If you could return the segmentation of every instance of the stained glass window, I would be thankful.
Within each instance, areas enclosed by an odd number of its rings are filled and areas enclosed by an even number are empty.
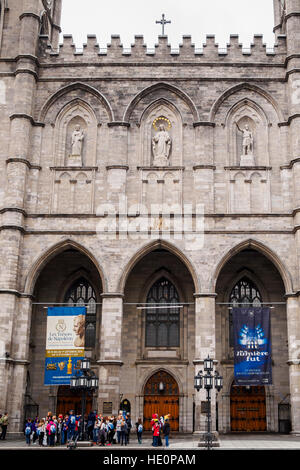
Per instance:
[[[176,288],[170,281],[165,278],[162,278],[154,283],[149,292],[147,298],[147,303],[153,304],[153,307],[149,306],[146,310],[146,347],[178,347],[180,342],[179,338],[180,322],[180,309],[178,308],[179,298]],[[164,305],[170,307],[172,308],[163,308]]]
[[[250,306],[257,307],[261,306],[262,300],[261,294],[256,286],[252,281],[245,277],[244,277],[234,286],[231,292],[230,296],[229,301],[232,305],[230,306],[235,307],[241,306],[244,304]],[[230,346],[233,346],[233,326],[232,313],[229,309],[229,340]]]
[[[96,331],[96,296],[95,292],[93,288],[86,279],[80,278],[70,287],[66,294],[64,301],[66,303],[70,306],[86,306],[87,308],[86,314],[85,335],[85,347],[95,347]]]

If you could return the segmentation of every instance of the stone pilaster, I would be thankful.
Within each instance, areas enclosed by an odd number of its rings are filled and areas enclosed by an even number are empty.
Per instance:
[[[288,361],[289,369],[290,391],[291,414],[292,428],[292,433],[300,434],[300,313],[299,298],[291,296],[287,298],[287,321],[288,337],[289,357]]]
[[[100,341],[100,360],[98,361],[99,369],[98,411],[103,412],[103,407],[105,402],[112,403],[112,413],[116,415],[119,411],[120,399],[120,377],[121,373],[120,369],[123,364],[122,359],[122,332],[123,310],[123,295],[119,293],[104,293],[102,296],[102,317]]]
[[[195,356],[194,363],[196,376],[201,369],[203,372],[203,360],[209,355],[210,358],[215,359],[216,350],[215,343],[215,294],[195,294]],[[207,428],[206,414],[201,413],[201,402],[206,402],[206,390],[202,388],[199,392],[195,391],[195,432],[205,432]],[[215,431],[215,415],[216,409],[215,398],[215,391],[211,389],[211,419],[212,431]]]
[[[4,200],[5,204],[0,235],[0,258],[5,261],[5,270],[1,270],[0,279],[0,300],[1,304],[0,325],[0,384],[1,410],[5,408],[11,418],[9,432],[20,431],[22,426],[24,397],[26,383],[31,306],[18,290],[19,284],[18,280],[21,251],[23,241],[25,208],[27,181],[31,158],[31,132],[34,121],[32,117],[33,103],[35,93],[37,73],[36,68],[36,55],[39,26],[39,3],[27,0],[23,4],[23,12],[19,18],[20,24],[19,47],[16,63],[13,99],[10,118],[10,140],[9,153],[6,163],[7,181]]]

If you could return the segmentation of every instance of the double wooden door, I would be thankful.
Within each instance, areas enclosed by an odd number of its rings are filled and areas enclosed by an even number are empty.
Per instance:
[[[58,391],[57,400],[56,413],[57,415],[61,414],[63,415],[69,414],[70,410],[74,410],[74,415],[81,415],[82,405],[82,399],[80,393],[72,390],[67,386],[60,386]],[[87,395],[86,400],[86,409],[85,414],[89,414],[90,411],[92,411],[92,396]]]
[[[171,431],[179,431],[179,390],[178,385],[174,378],[164,371],[159,371],[150,378],[145,386],[144,395],[144,429],[147,431],[151,431],[151,421],[154,414],[158,414],[159,417],[162,416],[170,415],[169,419]]]
[[[261,432],[266,431],[266,403],[265,390],[263,386],[249,387],[249,388],[238,386],[233,386],[231,389],[231,397],[230,401],[231,411],[231,431],[236,432]]]

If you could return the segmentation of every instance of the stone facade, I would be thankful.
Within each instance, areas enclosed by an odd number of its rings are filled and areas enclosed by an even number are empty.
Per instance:
[[[201,431],[205,425],[205,415],[200,411],[205,392],[194,392],[194,378],[207,354],[214,358],[224,378],[224,390],[213,397],[213,426],[221,432],[231,431],[230,394],[233,378],[233,354],[229,339],[229,297],[233,287],[242,278],[250,279],[258,288],[264,301],[274,307],[271,311],[273,361],[273,385],[266,387],[267,431],[279,432],[278,404],[290,403],[292,432],[300,432],[300,397],[299,368],[300,360],[299,251],[300,97],[299,92],[300,0],[274,1],[276,43],[273,51],[268,51],[257,34],[249,50],[242,49],[237,36],[232,35],[226,50],[220,50],[213,36],[208,36],[202,50],[196,50],[189,36],[185,36],[178,50],[171,50],[166,36],[160,36],[154,51],[148,50],[141,36],[137,36],[130,50],[124,50],[118,36],[112,36],[106,51],[100,50],[95,36],[89,35],[82,51],[77,51],[69,34],[59,45],[61,0],[0,0],[0,105],[1,109],[0,188],[0,299],[0,411],[9,411],[11,432],[21,431],[26,403],[38,403],[40,417],[57,406],[57,388],[43,386],[47,305],[64,302],[66,291],[78,277],[85,277],[93,287],[97,297],[95,345],[87,350],[100,382],[94,405],[102,412],[104,402],[112,402],[112,413],[118,413],[121,396],[130,401],[133,419],[144,413],[144,387],[151,375],[160,370],[168,373],[176,380],[179,390],[179,429],[184,432]],[[144,305],[152,284],[163,276],[175,285],[182,305],[179,317],[179,344],[171,347],[146,347]],[[159,164],[154,160],[153,141],[161,123],[171,139],[167,158]],[[251,154],[243,152],[243,131],[248,125],[253,139]],[[80,129],[83,133],[82,145],[73,146],[71,136]]]

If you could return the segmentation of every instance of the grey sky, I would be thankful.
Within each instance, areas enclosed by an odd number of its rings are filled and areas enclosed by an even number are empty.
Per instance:
[[[273,0],[185,0],[184,2],[172,0],[151,0],[150,2],[133,0],[112,0],[108,1],[94,0],[63,0],[62,25],[63,34],[72,34],[77,47],[81,47],[86,41],[87,34],[96,34],[98,42],[102,48],[110,42],[111,34],[119,34],[124,47],[129,47],[134,41],[134,34],[142,34],[148,47],[153,47],[161,30],[161,26],[155,23],[164,12],[167,20],[171,20],[171,24],[166,25],[166,32],[170,44],[175,48],[180,43],[184,34],[190,34],[196,47],[200,47],[205,40],[206,34],[215,34],[216,40],[222,48],[229,40],[229,34],[239,34],[240,42],[248,46],[252,40],[254,34],[263,34],[264,41],[268,47],[272,47],[274,43],[273,25]]]

